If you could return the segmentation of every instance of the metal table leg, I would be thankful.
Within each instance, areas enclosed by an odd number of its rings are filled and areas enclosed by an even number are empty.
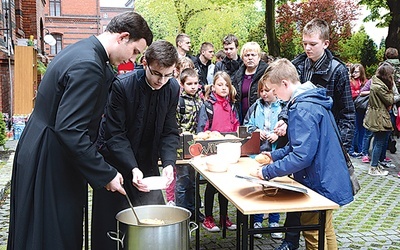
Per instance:
[[[318,231],[318,249],[320,250],[324,250],[325,232],[326,214],[326,210],[321,210],[319,213],[319,226],[320,226]]]

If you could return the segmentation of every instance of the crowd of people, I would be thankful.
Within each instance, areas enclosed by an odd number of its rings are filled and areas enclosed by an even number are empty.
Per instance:
[[[82,249],[82,226],[88,182],[93,189],[91,249],[115,249],[115,242],[105,237],[108,231],[115,230],[115,215],[129,205],[124,195],[128,195],[134,206],[160,204],[168,204],[182,207],[199,216],[203,228],[210,232],[219,232],[221,226],[229,230],[236,230],[236,225],[228,216],[228,201],[212,184],[206,183],[204,198],[204,215],[195,209],[195,173],[191,165],[176,165],[180,132],[197,133],[207,131],[236,132],[240,125],[247,126],[249,132],[260,131],[260,151],[269,156],[273,161],[259,169],[256,174],[261,179],[268,180],[279,176],[292,175],[294,179],[342,206],[353,201],[352,187],[342,147],[353,157],[361,157],[363,162],[371,164],[367,174],[374,176],[389,175],[385,168],[394,167],[386,155],[386,149],[390,147],[400,96],[396,87],[400,84],[400,66],[397,49],[388,48],[385,55],[387,60],[379,66],[374,76],[368,80],[362,64],[345,65],[329,51],[329,26],[323,19],[313,19],[304,26],[302,37],[304,52],[292,60],[275,59],[263,52],[257,42],[246,42],[240,50],[238,38],[230,33],[222,39],[222,50],[215,53],[213,43],[203,42],[197,56],[191,55],[191,40],[188,34],[177,34],[175,44],[163,40],[153,41],[153,35],[145,20],[136,12],[127,12],[112,18],[104,33],[84,40],[61,51],[50,64],[38,90],[36,105],[18,144],[14,160],[11,194],[11,207],[8,249]],[[318,221],[318,212],[291,212],[286,214],[284,227],[314,224]],[[299,248],[300,232],[287,232],[284,237],[282,233],[272,233],[271,237],[284,240],[277,250],[290,250]],[[326,221],[326,249],[338,249],[333,224],[333,211],[329,210]],[[166,198],[161,190],[151,190],[142,180],[146,177],[162,175],[166,178]],[[141,63],[134,71],[115,76],[111,66],[136,61],[136,56],[143,53]],[[307,249],[314,249],[319,244],[317,231],[303,232]],[[268,227],[279,227],[280,213],[268,214]],[[214,195],[218,193],[219,211],[219,223],[213,218]],[[368,95],[368,105],[362,109],[355,106],[356,99]],[[261,228],[266,215],[258,214],[254,216],[254,228]],[[262,234],[255,234],[255,238],[263,238]]]

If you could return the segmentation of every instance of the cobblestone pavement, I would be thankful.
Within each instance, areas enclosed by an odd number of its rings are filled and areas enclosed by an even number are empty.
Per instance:
[[[392,159],[392,163],[397,167],[388,169],[390,174],[385,177],[372,177],[367,174],[369,165],[361,162],[361,159],[352,158],[362,188],[355,198],[355,201],[350,204],[339,209],[334,212],[334,221],[339,247],[339,249],[357,249],[361,250],[374,249],[396,249],[400,250],[400,179],[396,176],[400,169],[400,153],[392,154],[387,150],[387,156]],[[12,166],[13,155],[12,153],[6,165],[0,169],[0,250],[5,249],[7,238],[9,211],[9,200],[8,192]],[[223,239],[221,233],[209,233],[201,228],[201,249],[223,249],[221,250],[235,249],[235,232],[227,232],[227,237]],[[255,249],[273,249],[281,244],[280,240],[271,239],[269,235],[263,235],[263,239],[255,239]],[[231,219],[235,219],[235,208],[230,204],[229,207],[229,212]],[[16,141],[10,141],[6,144],[11,151],[15,149]],[[214,202],[215,206],[214,213],[218,215],[217,206],[218,202]],[[303,240],[300,241],[300,249],[305,249]],[[281,214],[280,224],[283,224],[285,215]],[[397,138],[397,144],[400,152],[400,140]],[[194,250],[194,240],[191,245]],[[264,225],[267,224],[265,220]]]

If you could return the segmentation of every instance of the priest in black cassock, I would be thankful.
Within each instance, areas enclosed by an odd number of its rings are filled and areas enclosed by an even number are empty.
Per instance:
[[[158,158],[162,163],[162,175],[169,179],[166,187],[173,181],[173,167],[176,161],[179,138],[178,126],[176,119],[176,109],[179,97],[180,86],[173,76],[175,65],[178,60],[178,55],[175,47],[167,41],[156,41],[146,50],[143,63],[144,69],[137,70],[118,77],[114,80],[113,86],[100,127],[100,133],[98,141],[98,146],[106,161],[117,168],[124,178],[124,186],[134,206],[158,204],[166,204],[161,190],[149,190],[148,186],[141,182],[142,177],[156,176],[160,175],[158,164]],[[92,239],[92,249],[115,249],[117,243],[105,236],[108,231],[116,231],[116,223],[115,214],[129,207],[126,198],[119,194],[112,194],[103,190],[95,190],[93,194]]]
[[[111,20],[104,33],[85,39],[62,50],[49,65],[38,90],[35,107],[18,143],[15,155],[11,184],[11,201],[9,235],[7,249],[12,250],[75,250],[82,249],[84,208],[87,194],[87,182],[95,189],[111,190],[125,194],[120,173],[103,159],[95,145],[98,134],[98,129],[114,74],[110,64],[115,65],[131,60],[135,61],[136,56],[152,43],[153,35],[146,22],[140,15],[134,12],[124,12]]]

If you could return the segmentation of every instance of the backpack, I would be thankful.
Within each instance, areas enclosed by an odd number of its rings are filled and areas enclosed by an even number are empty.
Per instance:
[[[204,103],[206,111],[210,126],[211,127],[213,120],[213,105],[208,101],[204,101]],[[179,98],[179,113],[183,115],[185,114],[185,103],[184,98],[180,97]]]
[[[394,81],[396,86],[399,87],[400,85],[400,66],[394,66]]]
[[[318,80],[314,83],[314,79],[311,80],[314,84],[319,85],[325,88],[326,88],[327,83],[329,83],[333,74],[336,70],[336,69],[341,63],[338,59],[334,58],[333,57],[331,67],[326,74],[319,78],[321,79]]]

